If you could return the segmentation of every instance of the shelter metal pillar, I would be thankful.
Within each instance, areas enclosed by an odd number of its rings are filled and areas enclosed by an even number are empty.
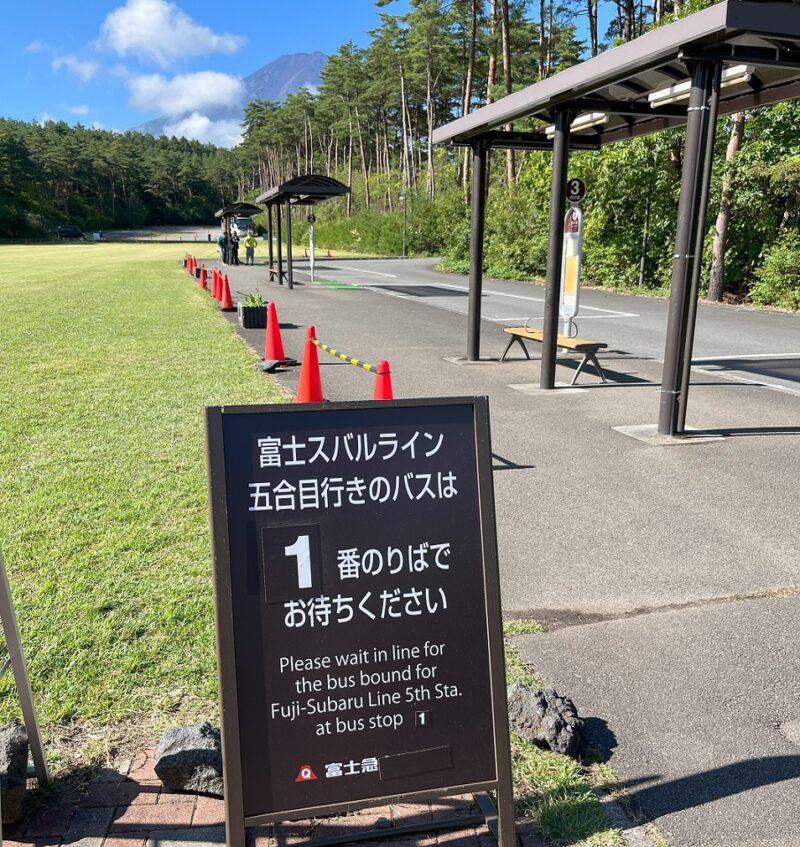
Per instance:
[[[561,109],[555,115],[553,145],[552,178],[546,280],[542,354],[540,376],[540,387],[544,389],[555,389],[555,374],[561,277],[567,173],[569,153],[569,132],[572,115],[568,109]]]
[[[278,276],[278,281],[281,286],[283,283],[282,243],[281,224],[281,208],[280,203],[275,203],[276,223],[276,236],[277,254]]]
[[[267,214],[267,228],[268,250],[269,269],[273,269],[274,265],[273,250],[273,244],[272,240],[273,236],[273,221],[272,206],[268,203],[266,208]]]
[[[711,71],[711,90],[707,115],[700,203],[694,252],[695,256],[689,296],[686,333],[679,400],[677,432],[684,432],[689,391],[700,282],[703,263],[703,253],[709,192],[712,173],[721,80],[722,62],[716,62]]]
[[[291,214],[291,209],[290,200],[287,196],[286,203],[286,215],[285,219],[286,241],[286,248],[287,276],[289,289],[293,289],[293,268],[292,245]]]
[[[695,254],[702,193],[702,181],[708,132],[709,100],[713,85],[714,67],[705,62],[692,62],[690,67],[692,80],[681,183],[667,328],[658,425],[658,434],[675,435],[679,432],[680,395],[688,333],[689,299],[695,264],[701,258]]]
[[[478,139],[472,142],[472,183],[470,237],[470,261],[468,315],[467,360],[477,362],[480,358],[481,309],[486,195],[487,179],[487,165],[489,146],[485,139]]]

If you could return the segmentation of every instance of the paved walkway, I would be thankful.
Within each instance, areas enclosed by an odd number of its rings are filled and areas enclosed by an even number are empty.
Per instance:
[[[400,297],[363,289],[298,285],[293,292],[266,281],[263,268],[230,269],[235,298],[256,287],[277,303],[287,354],[301,359],[306,324],[315,324],[319,339],[366,361],[390,360],[396,397],[482,394],[490,397],[503,604],[506,615],[544,620],[552,631],[517,641],[530,664],[575,701],[599,745],[646,815],[669,834],[672,847],[798,847],[800,843],[800,749],[784,729],[800,717],[800,652],[795,649],[799,622],[800,560],[797,541],[797,481],[800,477],[800,400],[796,395],[699,373],[694,377],[688,423],[726,437],[694,446],[654,447],[621,435],[614,427],[656,423],[661,365],[608,335],[609,350],[601,359],[610,383],[601,387],[591,373],[581,377],[580,390],[538,391],[538,362],[497,362],[505,340],[496,322],[484,322],[482,354],[496,360],[474,365],[453,363],[465,351],[465,318],[451,311],[425,307],[421,297]],[[324,392],[330,400],[369,398],[373,389],[370,375],[320,353]],[[575,359],[561,357],[556,379],[568,384],[576,365]],[[289,393],[295,391],[297,369],[277,375]],[[262,330],[242,333],[255,350],[264,350]],[[397,262],[390,270],[404,284]]]
[[[4,847],[199,847],[225,843],[223,802],[219,798],[163,791],[154,770],[153,751],[146,751],[118,770],[103,769],[85,787],[70,779],[58,782],[38,803],[28,803],[27,815],[18,825],[4,827]],[[384,806],[342,816],[257,827],[248,830],[249,847],[276,847],[319,842],[326,838],[351,835],[353,842],[367,829],[385,829],[389,837],[373,843],[393,847],[493,847],[494,841],[486,828],[469,827],[417,836],[391,837],[391,829],[406,824],[439,820],[473,814],[475,810],[471,797],[457,796],[434,802]],[[549,847],[523,822],[519,830],[522,847]]]

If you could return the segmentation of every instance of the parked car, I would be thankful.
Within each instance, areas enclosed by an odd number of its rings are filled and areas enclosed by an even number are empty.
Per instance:
[[[51,227],[48,229],[48,233],[53,235],[62,240],[76,239],[85,240],[85,235],[77,226],[71,225],[59,225],[61,226]]]

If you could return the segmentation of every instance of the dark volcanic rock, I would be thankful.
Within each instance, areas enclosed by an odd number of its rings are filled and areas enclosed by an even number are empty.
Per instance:
[[[508,706],[511,728],[524,740],[542,747],[573,757],[579,756],[585,746],[585,741],[581,731],[582,723],[572,702],[569,698],[559,696],[554,689],[533,689],[516,682],[508,690]]]
[[[11,721],[0,728],[0,790],[2,794],[2,824],[11,824],[17,822],[21,816],[26,787],[28,758],[28,740],[25,728],[19,721]]]
[[[222,796],[223,788],[220,731],[204,721],[195,725],[170,729],[161,736],[155,755],[155,770],[165,789],[173,791],[190,791]]]

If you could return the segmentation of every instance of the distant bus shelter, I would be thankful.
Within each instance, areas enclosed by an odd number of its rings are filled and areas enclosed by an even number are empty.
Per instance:
[[[229,237],[231,230],[231,222],[236,219],[242,217],[250,217],[262,211],[260,207],[246,202],[238,202],[220,209],[215,213],[215,217],[220,219],[223,233]]]
[[[657,432],[671,436],[684,432],[705,224],[717,117],[800,96],[800,5],[769,0],[726,0],[653,31],[468,114],[434,131],[431,142],[472,147],[471,238],[467,354],[469,360],[479,360],[483,252],[488,150],[493,149],[552,150],[553,159],[540,387],[554,389],[567,168],[570,149],[599,149],[602,145],[684,125],[686,133]],[[502,126],[525,118],[536,118],[550,125],[529,133],[503,130]]]
[[[283,284],[284,277],[290,290],[294,285],[292,253],[291,209],[296,206],[312,206],[324,200],[347,195],[351,191],[350,187],[329,176],[309,174],[296,177],[269,189],[256,198],[256,203],[262,203],[266,206],[268,237],[269,263],[269,273],[277,277],[279,283]],[[284,209],[286,237],[286,274],[283,270],[282,245],[282,208]],[[276,249],[277,256],[273,256],[273,210],[275,219]],[[277,257],[277,269],[274,265]]]

